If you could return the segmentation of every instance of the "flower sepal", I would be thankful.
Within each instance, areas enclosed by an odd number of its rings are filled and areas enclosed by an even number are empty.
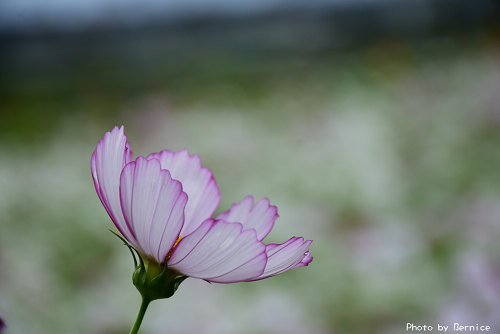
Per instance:
[[[141,294],[143,298],[149,302],[158,299],[171,298],[179,286],[188,276],[181,274],[177,270],[168,268],[167,262],[160,264],[152,257],[148,257],[144,258],[138,250],[132,246],[121,236],[114,231],[110,230],[113,234],[119,238],[129,249],[133,258],[135,270],[132,276],[133,283]],[[139,263],[137,262],[136,255],[139,259]]]
[[[168,268],[167,263],[161,264],[157,263],[154,259],[147,257],[149,258],[144,259],[140,256],[140,263],[136,268],[132,277],[133,283],[144,298],[151,301],[154,300],[172,297],[178,287],[188,276],[183,275],[173,269]]]

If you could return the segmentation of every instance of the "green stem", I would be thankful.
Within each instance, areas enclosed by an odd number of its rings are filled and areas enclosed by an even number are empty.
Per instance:
[[[130,332],[130,334],[137,334],[145,314],[148,306],[150,302],[150,300],[144,297],[143,296],[141,306],[135,322],[133,327]]]

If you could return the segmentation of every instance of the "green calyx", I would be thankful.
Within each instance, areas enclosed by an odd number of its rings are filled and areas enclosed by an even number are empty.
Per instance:
[[[133,283],[139,291],[143,297],[151,301],[153,300],[167,298],[171,297],[175,292],[182,281],[188,277],[181,274],[173,269],[169,269],[167,263],[161,264],[157,263],[154,259],[148,258],[144,261],[140,256],[140,263],[136,268],[132,277]]]
[[[162,264],[158,263],[154,258],[148,256],[148,257],[143,258],[140,253],[118,234],[112,231],[111,232],[120,238],[129,249],[131,251],[134,262],[135,270],[132,276],[132,281],[145,300],[152,301],[158,299],[169,298],[174,294],[178,287],[188,276],[186,276],[173,269],[168,268],[166,261]],[[135,254],[137,256],[140,262],[138,263]]]

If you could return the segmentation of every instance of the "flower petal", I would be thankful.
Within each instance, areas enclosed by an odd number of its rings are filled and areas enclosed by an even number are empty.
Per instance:
[[[184,274],[193,277],[204,279],[211,282],[224,283],[243,281],[254,279],[263,273],[266,262],[265,246],[257,239],[255,230],[251,229],[244,230],[240,223],[230,223],[220,220],[209,219],[202,223],[194,232],[182,239],[175,248],[171,257],[168,262],[170,266]]]
[[[293,237],[282,244],[272,244],[266,245],[266,252],[268,259],[264,273],[257,278],[258,280],[270,277],[294,268],[306,266],[314,259],[310,256],[309,247],[313,240],[304,241],[304,238]]]
[[[256,229],[258,240],[263,240],[269,233],[272,229],[275,221],[278,217],[277,208],[276,206],[272,206],[267,198],[263,198],[254,205],[254,200],[253,196],[248,196],[240,202],[232,205],[231,209],[218,215],[215,219],[221,219],[230,222],[238,222],[244,225],[244,229]]]
[[[296,265],[292,268],[297,268],[305,266],[307,266],[312,262],[314,258],[311,256],[309,251],[308,251],[303,255],[305,255],[303,259]]]
[[[102,203],[115,225],[123,236],[131,243],[136,243],[136,238],[130,226],[128,226],[123,216],[121,209],[119,188],[120,180],[120,175],[124,166],[132,159],[132,152],[124,134],[124,127],[115,127],[111,132],[107,132],[97,145],[91,159],[91,169],[96,191]]]
[[[169,172],[160,168],[160,162],[155,159],[148,160],[139,156],[135,161],[126,165],[121,175],[120,190],[121,202],[125,219],[132,228],[137,238],[137,246],[144,254],[153,256],[159,263],[163,263],[168,253],[175,243],[183,226],[184,218],[184,210],[187,200],[187,195],[183,192],[181,182],[173,180]]]
[[[175,152],[164,150],[162,152],[150,154],[147,159],[157,158],[161,163],[161,168],[169,170],[173,178],[181,182],[184,190],[188,196],[188,201],[185,211],[185,222],[181,234],[184,236],[189,234],[195,230],[201,223],[212,216],[220,201],[220,192],[216,182],[211,171],[207,168],[202,167],[200,156],[194,155],[190,156],[186,150]]]

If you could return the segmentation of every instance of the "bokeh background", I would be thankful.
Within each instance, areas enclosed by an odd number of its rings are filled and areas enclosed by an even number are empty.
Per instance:
[[[146,316],[141,333],[259,334],[298,333],[404,333],[407,323],[434,325],[459,323],[491,325],[493,333],[500,333],[500,7],[496,1],[392,1],[388,0],[259,1],[70,1],[2,0],[0,10],[0,315],[8,325],[7,334],[46,333],[128,334],[141,300],[131,282],[132,260],[128,251],[109,231],[113,225],[95,194],[90,174],[90,157],[99,139],[116,125],[124,125],[135,156],[165,149],[189,151],[200,155],[205,166],[212,169],[222,192],[220,212],[249,194],[270,198],[281,216],[266,242],[283,242],[293,235],[313,239],[313,264],[261,282],[219,285],[188,278],[172,299],[153,302]]]

